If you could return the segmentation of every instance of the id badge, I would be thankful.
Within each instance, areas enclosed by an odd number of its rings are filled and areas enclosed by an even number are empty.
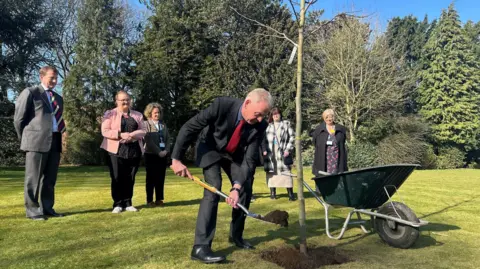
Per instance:
[[[160,148],[165,148],[165,143],[161,142],[162,143],[159,143]]]
[[[333,145],[333,141],[328,141],[327,140],[326,145],[332,146],[330,145]]]

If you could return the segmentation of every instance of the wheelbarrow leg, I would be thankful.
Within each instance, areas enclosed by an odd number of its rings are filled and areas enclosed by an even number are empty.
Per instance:
[[[361,230],[365,233],[367,234],[370,233],[365,227],[363,224],[360,224]],[[356,212],[358,218],[360,222],[363,222],[362,217],[361,219],[361,214],[358,212]]]

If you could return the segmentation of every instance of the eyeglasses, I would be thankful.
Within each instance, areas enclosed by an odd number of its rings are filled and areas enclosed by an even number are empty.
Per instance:
[[[117,99],[117,101],[124,102],[128,102],[131,100],[129,99],[120,99],[122,100]]]

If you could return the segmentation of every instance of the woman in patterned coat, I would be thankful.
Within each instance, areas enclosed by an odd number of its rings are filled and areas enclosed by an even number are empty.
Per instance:
[[[345,144],[346,140],[346,129],[344,126],[335,123],[335,117],[333,109],[328,109],[323,112],[322,116],[324,120],[315,130],[310,133],[315,147],[314,160],[312,168],[312,173],[317,177],[321,175],[319,171],[336,174],[341,172],[348,171],[347,162],[347,153]]]
[[[264,157],[264,165],[266,173],[267,184],[270,188],[270,193],[271,199],[276,199],[276,187],[286,187],[290,201],[296,200],[293,191],[293,180],[291,176],[291,165],[285,165],[284,160],[292,154],[294,147],[295,134],[291,126],[290,122],[282,119],[281,111],[277,108],[273,108],[271,111],[271,115],[269,121],[269,125],[266,130],[264,145],[266,144],[266,149],[263,153]]]

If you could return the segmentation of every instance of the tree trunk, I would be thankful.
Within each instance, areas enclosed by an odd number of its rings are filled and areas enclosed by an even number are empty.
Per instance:
[[[301,104],[303,60],[303,36],[305,16],[305,0],[301,0],[300,9],[300,19],[298,32],[299,32],[298,40],[297,73],[297,81],[296,104],[296,140],[297,174],[298,195],[299,207],[299,218],[300,252],[307,255],[306,228],[305,219],[306,221],[305,206],[305,202],[303,194],[303,173],[302,150],[300,137],[302,133],[302,115]]]

